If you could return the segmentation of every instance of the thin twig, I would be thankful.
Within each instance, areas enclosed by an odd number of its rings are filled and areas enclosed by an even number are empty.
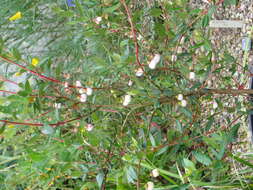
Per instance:
[[[135,46],[135,49],[136,61],[138,65],[143,71],[144,73],[144,69],[140,62],[139,57],[139,50],[137,38],[135,28],[132,21],[132,17],[128,7],[126,4],[125,0],[121,0],[121,2],[123,5],[126,11],[128,17],[128,21],[129,21],[131,27],[131,31],[132,33]]]

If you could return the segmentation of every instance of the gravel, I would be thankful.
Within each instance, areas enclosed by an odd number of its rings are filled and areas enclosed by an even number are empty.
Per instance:
[[[249,61],[245,63],[248,63],[253,73],[253,58],[252,49],[247,55],[242,50],[242,38],[250,35],[253,19],[253,0],[240,0],[237,6],[232,5],[225,7],[223,5],[219,5],[215,13],[212,17],[213,20],[241,20],[245,23],[243,28],[209,28],[210,32],[210,39],[215,51],[218,61],[224,53],[224,50],[227,50],[236,60],[237,67],[237,71],[232,78],[241,84],[246,82],[247,85],[243,88],[248,88],[249,79],[248,74],[243,71],[242,67],[244,63],[244,56]],[[233,146],[235,153],[239,153],[252,151],[251,146],[251,139],[250,134],[248,130],[248,123],[247,118],[239,120],[244,123],[240,130],[239,139],[235,146]],[[214,75],[210,81],[208,81],[208,87],[215,88],[219,88],[222,83],[218,83],[220,75],[232,75],[226,69],[222,69],[224,70],[218,74]],[[190,5],[194,8],[207,9],[211,4],[206,0],[191,0]],[[220,116],[216,124],[220,123],[220,124],[224,126],[227,122],[223,119],[229,116],[231,120],[239,116],[237,115],[232,115],[224,112]],[[243,106],[248,106],[249,104],[248,99],[244,97],[240,97],[239,101],[244,103]],[[229,102],[226,102],[226,106],[233,106],[235,102],[231,97]],[[237,88],[237,83],[231,84],[231,88]]]

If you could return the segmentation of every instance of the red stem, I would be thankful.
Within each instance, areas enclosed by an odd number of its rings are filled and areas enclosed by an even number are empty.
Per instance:
[[[11,60],[0,55],[0,58],[7,62],[15,65],[35,75],[42,79],[56,83],[63,85],[64,85],[64,82],[63,82],[51,77],[48,77],[37,72],[27,68],[26,67],[19,64]],[[72,88],[81,88],[85,89],[87,88],[72,86],[74,85],[70,85],[67,87]],[[91,88],[94,90],[104,89],[106,88]]]
[[[21,125],[34,126],[41,127],[39,126],[44,126],[44,124],[38,123],[33,123],[17,122],[5,120],[0,120],[0,122],[11,124],[17,125]],[[67,123],[77,120],[81,119],[83,117],[79,117],[77,118],[76,118],[69,120],[64,121],[52,124],[49,124],[50,126],[55,127],[66,124]]]
[[[14,84],[18,86],[18,83],[15,82],[7,79],[2,76],[0,76],[0,80],[5,81],[3,82],[8,82]]]
[[[53,111],[54,110],[50,110],[46,112],[41,114],[38,116],[32,119],[25,120],[27,121],[31,121],[37,119],[38,119]]]
[[[133,36],[135,47],[136,60],[139,67],[144,71],[144,70],[140,62],[139,57],[139,50],[138,43],[136,35],[136,33],[132,20],[131,14],[127,5],[126,4],[125,0],[121,0],[121,2],[123,5],[126,11],[128,18],[129,24],[130,22],[131,29]]]
[[[56,79],[49,77],[43,75],[38,73],[23,66],[9,59],[2,56],[0,56],[0,58],[4,59],[3,60],[12,64],[14,64],[19,67],[39,77],[39,78],[43,78],[42,79],[50,81],[56,83],[63,84],[62,82]]]
[[[17,94],[17,92],[8,91],[4,90],[0,90],[0,92],[3,92],[11,94]]]

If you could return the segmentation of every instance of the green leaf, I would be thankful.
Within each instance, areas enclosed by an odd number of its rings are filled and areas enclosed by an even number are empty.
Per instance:
[[[155,140],[152,134],[150,133],[149,135],[150,141],[153,147],[157,146],[156,145],[156,144]]]
[[[17,48],[13,48],[13,51],[12,52],[14,57],[18,60],[22,59],[21,58],[21,55],[18,49]]]
[[[154,17],[158,17],[162,14],[162,10],[158,8],[154,8],[150,9],[150,15]]]
[[[210,19],[209,15],[205,15],[202,20],[202,27],[207,27],[209,24]]]
[[[229,142],[233,142],[237,139],[238,133],[238,131],[240,127],[240,123],[239,123],[235,125],[231,128],[231,129],[228,135],[228,140]]]
[[[6,127],[6,124],[8,123],[5,123],[1,125],[0,128],[0,133],[1,135],[4,131]]]
[[[206,155],[200,152],[195,151],[194,150],[193,155],[196,159],[198,161],[203,164],[207,166],[211,164],[212,162],[210,158]]]
[[[131,166],[129,166],[126,170],[126,175],[129,183],[134,183],[137,178],[137,175],[133,167]]]
[[[120,3],[119,3],[115,5],[107,8],[105,8],[103,12],[106,13],[112,13],[120,7]]]
[[[185,167],[186,168],[191,171],[192,171],[196,170],[195,165],[194,163],[186,158],[184,158],[183,161],[183,163]]]
[[[180,111],[186,116],[189,118],[192,118],[192,112],[186,108],[180,107]]]
[[[206,129],[206,131],[210,130],[210,127],[211,129],[213,122],[214,124],[214,119],[215,118],[211,117],[207,119],[209,120],[208,121],[205,129]]]
[[[181,121],[176,120],[176,127],[179,132],[183,132],[182,126],[180,122]]]
[[[32,89],[30,85],[29,80],[27,80],[25,84],[25,90],[27,93],[31,93],[32,91]]]
[[[228,153],[229,156],[235,160],[241,163],[242,164],[243,164],[250,167],[251,168],[253,168],[253,164],[248,161],[244,159],[234,155],[230,153]]]
[[[239,0],[225,0],[224,3],[225,6],[232,5],[237,5],[238,1]]]

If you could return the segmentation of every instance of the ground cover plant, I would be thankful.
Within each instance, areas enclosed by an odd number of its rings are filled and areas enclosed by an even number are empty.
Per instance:
[[[11,0],[1,0],[0,19],[0,63],[1,69],[0,126],[0,189],[13,190],[52,189],[56,190],[115,189],[120,190],[139,189],[195,189],[252,189],[252,173],[251,154],[242,156],[234,153],[233,148],[238,142],[238,131],[247,118],[251,106],[247,98],[249,94],[253,94],[235,75],[239,66],[243,71],[239,76],[247,75],[247,64],[241,64],[225,50],[215,49],[209,39],[210,33],[207,26],[218,5],[231,6],[237,1],[209,1],[210,5],[206,10],[193,9],[186,0],[59,0]],[[209,84],[212,76],[216,76],[215,84]],[[14,90],[9,90],[8,85],[15,86]],[[23,81],[17,82],[20,77]]]

